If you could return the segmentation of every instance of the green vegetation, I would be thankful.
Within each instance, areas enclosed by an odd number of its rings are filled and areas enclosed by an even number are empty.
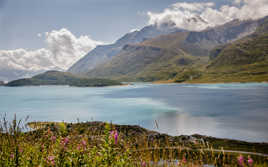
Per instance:
[[[234,82],[259,82],[268,81],[268,34],[267,30],[268,24],[268,16],[259,20],[253,21],[234,21],[215,28],[205,30],[201,32],[181,32],[173,33],[146,40],[142,43],[127,45],[123,48],[121,52],[106,63],[98,66],[94,69],[85,74],[91,78],[98,77],[115,79],[125,81],[143,81],[147,82],[156,81],[182,82],[199,83]],[[254,33],[255,27],[257,29]],[[246,36],[244,34],[251,34]]]
[[[214,49],[211,54],[211,63],[203,71],[202,76],[191,82],[259,82],[268,81],[268,32],[258,31],[257,32],[249,36],[242,39],[218,48]]]
[[[188,69],[184,71],[176,76],[175,82],[181,82],[190,81],[200,78],[202,76],[202,72],[194,69]]]
[[[6,86],[30,86],[49,85],[65,85],[81,87],[100,87],[104,86],[121,85],[121,83],[117,81],[106,79],[101,79],[93,78],[91,79],[74,75],[70,73],[64,72],[53,71],[49,71],[39,75],[33,76],[35,77],[25,79],[21,79],[9,82]]]
[[[186,68],[190,68],[204,63],[208,61],[208,56],[193,56],[189,54],[182,49],[177,47],[177,45],[184,41],[188,33],[181,32],[173,34],[164,36],[150,40],[144,42],[136,45],[126,45],[123,49],[118,55],[114,57],[107,63],[103,64],[99,66],[87,73],[87,76],[92,77],[96,77],[109,78],[116,79],[124,81],[143,81],[147,82],[161,80],[166,80],[174,78],[178,74],[182,72]]]
[[[174,137],[147,130],[138,126],[121,125],[117,125],[99,122],[74,123],[36,122],[22,124],[24,123],[15,119],[10,123],[3,119],[0,125],[0,167],[12,166],[16,167],[20,166],[25,167],[40,166],[44,167],[53,166],[65,167],[70,166],[108,167],[113,166],[123,167],[127,166],[131,167],[168,166],[195,167],[207,164],[212,164],[215,166],[252,166],[268,166],[267,155],[262,154],[256,155],[250,153],[234,152],[226,153],[224,149],[238,150],[264,153],[268,154],[268,144],[262,143],[250,143],[224,139],[219,139],[197,135],[189,136],[180,136]],[[213,147],[220,149],[220,150],[213,149]]]

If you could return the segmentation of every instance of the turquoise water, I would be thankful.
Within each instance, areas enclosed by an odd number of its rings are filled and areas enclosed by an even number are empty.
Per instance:
[[[197,133],[199,134],[225,138],[230,138],[251,141],[268,142],[268,84],[262,83],[240,84],[140,84],[118,87],[92,88],[80,88],[64,86],[21,87],[0,87],[0,115],[6,114],[9,120],[16,114],[18,118],[24,118],[30,115],[30,121],[61,121],[76,122],[78,118],[80,121],[111,121],[115,123],[139,125],[154,130],[173,135],[179,135],[184,134],[188,135]],[[158,122],[159,128],[155,128],[155,120]]]

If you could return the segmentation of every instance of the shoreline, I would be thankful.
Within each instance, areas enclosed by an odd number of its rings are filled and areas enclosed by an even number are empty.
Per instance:
[[[261,83],[268,84],[268,81],[264,81],[258,82],[257,81],[251,82],[176,82],[169,80],[165,81],[155,81],[150,83],[155,84],[242,84],[257,83]],[[144,83],[146,83],[145,81]]]
[[[150,130],[137,125],[127,125],[111,124],[114,129],[121,133],[128,138],[140,138],[146,136],[149,140],[165,138],[172,143],[182,143],[186,146],[193,146],[196,148],[198,144],[202,144],[207,143],[215,149],[215,150],[220,149],[235,151],[244,152],[252,152],[263,154],[268,154],[268,142],[252,142],[240,140],[224,138],[220,138],[198,134],[173,136],[163,133],[158,132],[154,130]],[[30,122],[26,124],[33,130],[31,132],[43,130],[49,127],[60,127],[63,125],[70,128],[76,128],[91,129],[91,128],[95,130],[102,131],[107,123],[99,121],[85,122],[78,123],[58,122],[42,122]],[[82,130],[86,132],[88,130]],[[176,147],[176,144],[173,146]]]

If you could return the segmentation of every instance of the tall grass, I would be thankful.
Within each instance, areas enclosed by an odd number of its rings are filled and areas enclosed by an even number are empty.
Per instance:
[[[0,167],[18,166],[27,167],[48,167],[52,166],[63,167],[120,167],[133,167],[140,166],[144,167],[155,166],[178,166],[187,167],[204,166],[208,164],[216,166],[267,166],[265,159],[257,157],[249,157],[236,154],[227,154],[223,152],[214,152],[207,143],[200,142],[194,143],[190,146],[182,142],[178,143],[170,140],[166,135],[149,135],[138,128],[133,130],[107,123],[78,123],[74,124],[66,123],[27,123],[27,120],[22,121],[15,118],[9,123],[5,118],[1,119],[0,130]]]

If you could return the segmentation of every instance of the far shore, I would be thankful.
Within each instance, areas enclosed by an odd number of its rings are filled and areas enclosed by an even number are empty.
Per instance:
[[[263,83],[268,84],[268,81],[259,81],[261,82],[256,81],[242,82],[221,82],[223,81],[216,82],[218,81],[212,82],[196,82],[194,81],[190,82],[192,81],[188,82],[176,82],[173,80],[163,80],[161,81],[155,81],[151,83],[154,84],[240,84],[255,83]]]

